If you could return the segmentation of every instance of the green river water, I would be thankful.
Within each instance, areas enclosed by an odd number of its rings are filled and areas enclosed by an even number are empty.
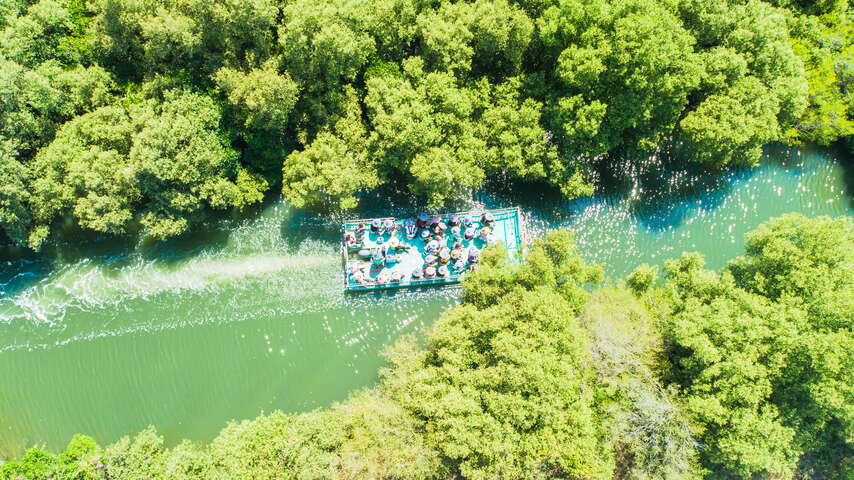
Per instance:
[[[11,248],[0,249],[0,426],[0,458],[12,457],[34,443],[60,450],[75,432],[87,433],[104,444],[153,424],[171,443],[183,438],[209,441],[229,420],[249,418],[270,410],[303,411],[345,399],[350,391],[373,384],[383,363],[381,351],[403,333],[417,333],[456,301],[457,289],[343,296],[336,226],[329,221],[306,217],[280,202],[272,202],[250,215],[211,223],[178,240],[162,244],[138,245],[133,238],[88,239],[65,243],[37,256]],[[793,210],[810,215],[854,215],[851,167],[842,166],[843,153],[771,147],[761,167],[715,174],[656,168],[652,158],[641,169],[615,160],[603,170],[628,171],[629,175],[601,177],[602,194],[568,203],[536,188],[475,196],[472,204],[492,207],[521,205],[531,231],[565,226],[576,231],[579,248],[588,259],[604,263],[611,279],[620,277],[642,262],[658,264],[687,250],[705,253],[710,268],[718,268],[743,249],[743,234],[770,218]],[[408,207],[370,200],[358,216],[405,212]]]

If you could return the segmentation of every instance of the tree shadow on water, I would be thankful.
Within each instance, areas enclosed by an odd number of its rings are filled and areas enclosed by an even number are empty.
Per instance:
[[[692,161],[682,154],[665,151],[641,160],[625,160],[615,165],[622,168],[631,163],[632,168],[623,168],[619,171],[611,170],[604,174],[611,184],[620,187],[613,190],[613,203],[624,203],[629,213],[639,226],[651,232],[659,233],[678,228],[689,219],[695,217],[699,211],[710,212],[721,206],[736,184],[749,180],[755,173],[754,169],[730,167],[716,170]]]
[[[854,209],[854,156],[850,150],[847,150],[845,146],[837,145],[832,150],[834,153],[836,158],[840,159],[840,164],[843,171],[843,181],[845,188],[845,192],[849,201],[849,208]]]
[[[332,212],[312,212],[304,210],[289,208],[280,222],[280,236],[288,253],[295,254],[301,250],[307,241],[320,241],[338,244],[340,229],[340,216]]]
[[[633,154],[618,153],[597,160],[593,166],[593,180],[595,191],[593,195],[567,200],[559,190],[549,185],[514,182],[488,185],[479,195],[488,206],[519,206],[528,214],[535,229],[546,229],[571,224],[574,218],[592,208],[603,207],[625,207],[634,220],[643,228],[656,232],[663,232],[677,227],[696,214],[697,209],[712,210],[718,207],[730,193],[733,184],[749,178],[753,173],[747,169],[730,169],[722,171],[710,171],[702,165],[661,154],[640,159]]]

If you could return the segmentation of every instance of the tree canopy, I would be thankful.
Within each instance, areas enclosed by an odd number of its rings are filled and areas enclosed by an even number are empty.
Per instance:
[[[0,228],[10,242],[39,248],[66,214],[71,200],[51,199],[57,206],[42,209],[46,176],[63,170],[45,168],[43,159],[63,149],[72,130],[140,104],[162,113],[175,98],[189,96],[212,106],[196,127],[219,139],[206,144],[234,157],[229,168],[207,170],[212,203],[161,209],[155,222],[148,202],[121,197],[127,189],[114,187],[72,216],[83,229],[150,234],[158,238],[179,234],[208,208],[238,208],[278,191],[296,206],[324,211],[351,210],[364,193],[390,182],[425,206],[439,209],[491,184],[525,182],[551,186],[569,198],[592,194],[602,157],[628,151],[638,158],[672,144],[689,158],[714,168],[757,163],[763,146],[774,141],[830,143],[851,136],[850,65],[851,25],[845,2],[636,0],[463,1],[357,0],[215,2],[130,0],[22,0],[4,3],[0,23],[0,125],[4,175]],[[116,185],[127,183],[127,171],[111,168],[104,156],[103,181]],[[101,209],[115,217],[100,223],[85,220],[86,212]],[[200,150],[199,164],[209,162]]]
[[[833,220],[826,218],[808,219],[800,215],[787,215],[769,222],[747,236],[746,255],[733,260],[719,275],[703,269],[703,258],[693,253],[667,263],[667,291],[672,303],[666,317],[665,337],[670,343],[671,381],[678,386],[687,408],[698,424],[700,440],[707,446],[702,455],[711,478],[751,478],[758,476],[791,478],[801,461],[807,472],[827,478],[849,478],[854,471],[848,459],[854,451],[854,387],[849,379],[854,378],[854,337],[851,314],[854,309],[854,223],[848,218]]]

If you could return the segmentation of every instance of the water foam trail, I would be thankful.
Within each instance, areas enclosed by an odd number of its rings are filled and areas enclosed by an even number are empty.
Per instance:
[[[273,203],[255,216],[224,229],[219,225],[152,248],[104,255],[96,246],[70,246],[84,251],[82,259],[50,267],[47,259],[36,263],[23,259],[0,266],[0,350],[49,347],[75,341],[223,321],[218,318],[216,307],[222,308],[244,296],[243,302],[257,305],[237,305],[249,310],[267,303],[280,314],[295,313],[332,304],[340,272],[334,237],[311,234],[320,226],[332,231],[324,220],[308,219],[315,224],[304,228],[305,219],[293,219],[291,210],[279,203]],[[188,313],[196,308],[193,302],[210,307],[198,309],[198,317],[188,318]]]
[[[37,323],[53,324],[61,321],[69,308],[92,309],[114,306],[133,299],[145,299],[167,292],[172,293],[209,291],[238,280],[268,275],[283,271],[292,272],[336,264],[335,256],[289,256],[273,253],[258,253],[224,259],[213,255],[199,255],[177,265],[169,265],[162,262],[136,258],[128,265],[115,269],[89,259],[65,267],[53,274],[42,279],[36,284],[9,298],[0,299],[0,322],[9,322],[16,319],[25,319]]]
[[[270,251],[258,252],[249,232],[242,232],[239,247],[205,251],[181,261],[152,260],[135,253],[124,258],[86,259],[64,267],[40,279],[36,284],[0,301],[0,351],[43,349],[113,336],[158,332],[170,329],[237,322],[263,318],[286,318],[295,315],[340,309],[360,312],[383,303],[412,304],[427,295],[421,291],[374,296],[344,297],[340,289],[340,260],[334,253],[334,246],[322,241],[304,242],[296,253],[287,253],[281,243]],[[268,239],[260,242],[269,245]]]

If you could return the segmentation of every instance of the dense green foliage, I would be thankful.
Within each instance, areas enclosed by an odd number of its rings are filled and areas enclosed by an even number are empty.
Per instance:
[[[854,472],[851,460],[854,450],[854,328],[854,225],[849,218],[811,220],[799,215],[786,215],[766,224],[747,236],[746,255],[733,260],[719,275],[702,269],[703,259],[695,253],[666,263],[668,281],[662,295],[671,297],[664,319],[665,338],[670,342],[671,379],[698,426],[699,438],[707,447],[702,459],[714,478],[790,477],[800,464],[809,474],[826,478],[851,478]]]
[[[803,60],[809,85],[809,106],[800,120],[787,135],[791,139],[797,138],[825,145],[844,137],[850,139],[854,131],[854,103],[852,99],[852,83],[854,79],[854,33],[849,2],[836,0],[824,2],[778,2],[803,14],[792,24],[792,42],[795,53]]]
[[[850,218],[830,219],[789,215],[770,221],[748,235],[745,255],[730,262],[720,273],[705,270],[699,253],[666,262],[664,281],[658,283],[656,269],[644,264],[625,281],[629,288],[590,287],[601,280],[601,269],[585,263],[574,250],[571,233],[556,231],[532,243],[522,264],[511,262],[502,248],[485,249],[479,268],[464,281],[462,303],[444,314],[421,341],[403,337],[391,349],[379,385],[330,408],[301,414],[274,413],[227,426],[208,446],[184,442],[170,449],[152,428],[103,448],[87,437],[75,436],[66,451],[56,456],[36,447],[0,467],[0,479],[148,480],[161,479],[372,479],[379,478],[418,479],[460,478],[483,479],[850,479],[854,473],[854,330],[854,223]]]
[[[554,187],[570,198],[591,194],[600,158],[618,150],[645,154],[672,142],[693,159],[713,167],[756,164],[764,144],[774,140],[828,142],[851,136],[851,27],[847,1],[810,2],[743,0],[494,0],[452,1],[388,0],[265,0],[210,2],[197,0],[10,0],[2,3],[0,22],[0,230],[12,243],[38,249],[58,226],[72,222],[85,229],[108,233],[135,232],[158,239],[178,235],[212,210],[240,209],[261,200],[265,193],[281,191],[294,206],[337,211],[356,207],[360,194],[389,183],[431,207],[441,207],[488,183],[533,182]]]

